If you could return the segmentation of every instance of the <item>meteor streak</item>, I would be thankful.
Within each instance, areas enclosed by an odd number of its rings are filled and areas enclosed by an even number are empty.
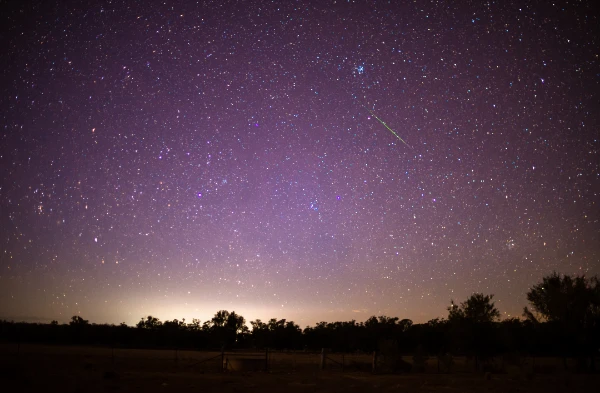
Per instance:
[[[388,130],[395,136],[403,143],[412,150],[412,146],[411,146],[404,141],[400,136],[383,121],[371,110],[365,106],[363,105],[364,108],[376,119]]]
[[[410,145],[403,139],[391,128],[370,109],[366,106],[362,100],[358,98],[355,94],[350,91],[344,86],[340,85],[343,90],[350,95],[353,99],[357,101],[358,104],[364,108],[378,121],[389,131],[399,140],[406,146],[411,149],[413,149],[411,145]],[[364,73],[364,66],[359,66],[355,68],[359,74]]]

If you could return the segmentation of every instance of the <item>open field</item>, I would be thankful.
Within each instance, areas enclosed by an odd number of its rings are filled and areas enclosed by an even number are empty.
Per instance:
[[[438,374],[436,365],[433,360],[424,374],[411,373],[399,375],[375,375],[362,370],[371,363],[370,355],[344,355],[344,373],[339,364],[330,361],[326,371],[319,371],[320,355],[315,353],[271,353],[269,361],[270,371],[220,373],[221,355],[215,352],[160,350],[136,350],[86,347],[60,347],[37,345],[0,344],[0,391],[13,392],[94,392],[117,391],[162,392],[187,390],[197,392],[415,392],[592,392],[600,383],[600,375],[580,375],[563,372],[558,359],[535,359],[544,372],[526,376],[513,372],[484,375],[459,371],[468,368],[459,358],[456,363],[457,369],[453,374]],[[264,353],[226,356],[252,358],[264,362]],[[340,363],[343,355],[335,354],[330,357]]]

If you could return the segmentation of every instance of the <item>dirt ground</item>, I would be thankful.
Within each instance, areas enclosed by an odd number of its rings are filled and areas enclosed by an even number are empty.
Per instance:
[[[360,392],[573,392],[592,393],[600,384],[600,375],[587,375],[558,372],[544,374],[522,375],[515,373],[482,374],[459,372],[448,374],[429,372],[420,374],[378,375],[363,371],[356,371],[347,366],[343,371],[332,362],[327,370],[319,371],[319,354],[273,354],[270,360],[271,372],[258,371],[254,372],[242,371],[218,372],[221,359],[218,353],[183,351],[126,350],[122,349],[23,345],[0,345],[0,392],[165,392],[175,391],[210,392],[339,392],[347,393]],[[349,363],[369,362],[368,355],[361,359],[349,357],[343,359]]]

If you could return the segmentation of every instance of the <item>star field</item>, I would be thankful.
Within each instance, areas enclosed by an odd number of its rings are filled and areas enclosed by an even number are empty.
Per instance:
[[[0,318],[65,321],[77,313],[95,322],[134,323],[143,316],[208,320],[218,309],[234,310],[248,319],[288,318],[304,326],[322,320],[360,320],[382,314],[421,321],[444,315],[451,298],[462,302],[473,291],[492,293],[503,316],[520,316],[528,288],[551,272],[599,275],[599,100],[598,17],[589,2],[541,2],[227,1],[131,2],[109,1],[96,3],[42,2],[2,4],[3,41],[0,152]]]

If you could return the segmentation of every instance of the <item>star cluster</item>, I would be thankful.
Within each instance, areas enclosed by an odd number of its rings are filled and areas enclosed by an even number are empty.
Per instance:
[[[451,298],[461,301],[474,291],[494,294],[503,316],[520,316],[528,288],[553,270],[571,274],[599,274],[599,99],[598,18],[589,2],[327,1],[198,1],[136,2],[108,1],[89,4],[70,2],[34,2],[2,5],[3,38],[0,152],[0,316],[14,319],[65,320],[78,313],[96,322],[133,323],[144,315],[207,320],[217,309],[232,309],[250,319],[287,318],[304,325],[323,320],[363,319],[381,313],[422,322],[445,314]]]

